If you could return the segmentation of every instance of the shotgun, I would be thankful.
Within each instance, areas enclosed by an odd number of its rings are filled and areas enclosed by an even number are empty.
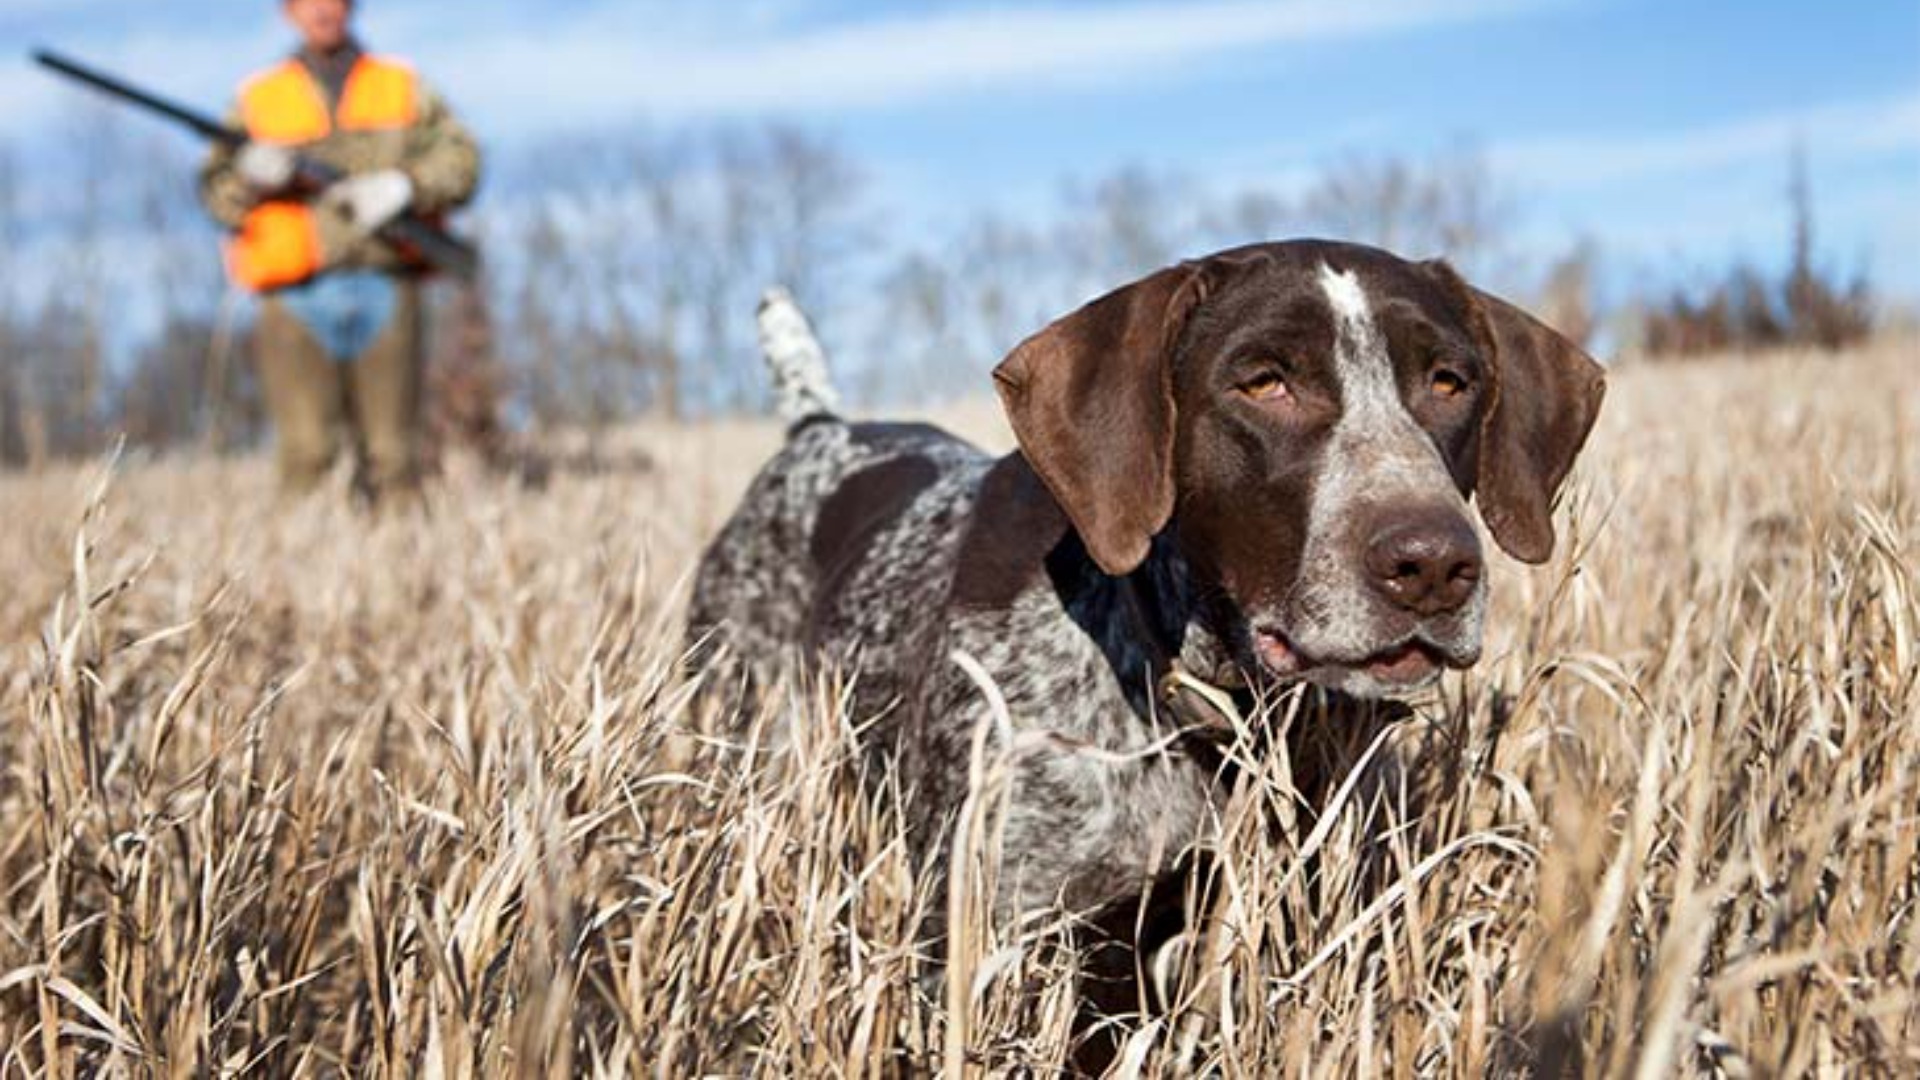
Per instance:
[[[204,114],[128,84],[122,80],[45,49],[35,49],[31,57],[42,66],[110,96],[176,122],[207,140],[236,148],[249,141],[247,135]],[[476,247],[409,211],[380,228],[380,239],[417,253],[434,267],[470,282],[478,272],[479,256]],[[344,177],[340,171],[319,161],[297,157],[296,174],[305,185],[319,190]]]

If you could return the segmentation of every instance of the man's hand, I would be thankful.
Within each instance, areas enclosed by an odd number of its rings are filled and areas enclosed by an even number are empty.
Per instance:
[[[296,157],[286,146],[250,141],[242,145],[235,157],[235,170],[242,180],[258,194],[273,194],[286,190],[291,184],[296,174]]]
[[[413,202],[414,188],[411,179],[399,169],[387,169],[348,177],[333,184],[322,195],[322,202],[343,212],[358,230],[370,233],[379,229],[404,213]]]

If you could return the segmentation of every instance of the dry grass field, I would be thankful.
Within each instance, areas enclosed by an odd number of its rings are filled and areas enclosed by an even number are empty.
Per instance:
[[[636,431],[651,468],[557,476],[541,491],[455,468],[422,512],[366,517],[337,496],[276,509],[265,462],[137,462],[0,480],[0,1075],[758,1075],[1051,1074],[1066,1060],[1076,963],[1058,926],[987,926],[965,896],[934,896],[907,861],[887,799],[868,793],[835,682],[799,683],[736,719],[711,715],[677,666],[679,607],[696,553],[778,434],[768,425]],[[1175,1008],[1129,1030],[1118,1070],[1130,1076],[1920,1075],[1920,348],[1907,341],[1841,357],[1773,357],[1622,370],[1561,516],[1562,544],[1548,567],[1498,566],[1488,659],[1429,699],[1381,752],[1428,745],[1422,780],[1446,779],[1415,821],[1400,821],[1395,798],[1343,789],[1325,806],[1297,806],[1283,759],[1250,763],[1213,840],[1221,870],[1209,935],[1187,951]],[[949,903],[961,915],[952,964],[935,971],[913,944],[918,920]],[[989,853],[998,772],[982,760],[971,836]],[[984,405],[942,418],[1001,447],[1006,437]],[[1251,723],[1315,723],[1313,702],[1296,698]],[[761,746],[772,723],[798,733],[782,754]]]

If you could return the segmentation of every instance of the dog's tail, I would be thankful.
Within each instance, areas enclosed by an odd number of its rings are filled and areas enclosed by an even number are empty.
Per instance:
[[[827,371],[825,354],[804,312],[785,288],[776,285],[765,292],[758,308],[759,340],[774,383],[779,416],[791,426],[812,418],[832,417],[837,414],[838,400]]]

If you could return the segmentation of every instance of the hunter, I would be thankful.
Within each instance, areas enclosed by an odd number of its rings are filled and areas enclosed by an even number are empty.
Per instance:
[[[276,430],[278,471],[284,491],[309,491],[327,474],[345,437],[354,453],[356,491],[374,500],[413,495],[418,486],[418,435],[424,352],[421,261],[374,234],[407,211],[431,218],[466,203],[476,187],[481,159],[475,141],[434,91],[405,62],[366,52],[352,32],[353,0],[281,0],[282,13],[301,41],[296,54],[244,82],[229,121],[250,136],[243,146],[215,149],[200,173],[200,194],[211,216],[231,231],[226,247],[227,270],[236,284],[260,296],[256,351],[267,407]],[[317,191],[296,173],[296,155],[331,166],[345,177]]]

